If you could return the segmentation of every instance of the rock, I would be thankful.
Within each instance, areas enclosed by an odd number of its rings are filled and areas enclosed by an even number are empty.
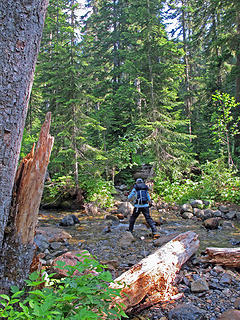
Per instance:
[[[71,235],[63,230],[58,228],[48,227],[42,227],[36,229],[36,234],[41,234],[46,238],[49,243],[56,242],[64,242],[68,239],[71,239],[72,237]]]
[[[191,205],[187,203],[185,204],[183,204],[180,210],[180,213],[182,213],[186,211],[188,212],[192,212],[193,214],[193,209]]]
[[[204,212],[204,220],[207,219],[211,218],[212,216],[213,218],[213,210],[209,209],[205,209]]]
[[[56,250],[60,248],[61,247],[61,243],[59,242],[52,242],[50,245],[50,246],[52,250]]]
[[[135,240],[135,239],[131,232],[130,232],[127,231],[122,234],[121,233],[121,237],[119,241],[119,246],[123,249],[128,249],[130,244],[134,242]]]
[[[190,205],[194,208],[202,208],[204,204],[202,200],[194,200],[190,202]]]
[[[65,262],[65,264],[70,266],[74,266],[79,262],[83,262],[86,257],[91,258],[93,259],[89,252],[86,250],[80,250],[78,251],[71,251],[67,252],[60,256],[59,256],[52,261],[52,265],[54,272],[55,272],[60,276],[67,276],[68,272],[66,269],[62,269],[55,266],[57,266],[57,262],[60,261]],[[78,274],[79,274],[76,270],[73,275]]]
[[[222,218],[223,217],[223,213],[219,210],[214,210],[216,211],[212,211],[212,215],[215,217],[219,217]]]
[[[203,219],[204,217],[204,211],[203,210],[198,208],[194,208],[193,211],[194,215],[198,218]]]
[[[224,213],[228,213],[229,212],[229,208],[226,206],[222,205],[218,207],[219,210]]]
[[[225,215],[226,219],[232,220],[233,219],[236,217],[236,211],[230,211]]]
[[[218,319],[219,320],[240,320],[240,312],[239,310],[233,309],[234,310],[230,310],[226,311],[221,315],[220,316]]]
[[[237,298],[234,303],[234,306],[235,308],[240,310],[240,298]]]
[[[208,218],[210,219],[206,219],[203,223],[203,224],[205,227],[205,228],[213,230],[213,229],[217,229],[219,225],[219,223],[218,218]]]
[[[59,225],[62,226],[74,226],[72,225],[80,223],[79,219],[76,216],[72,214],[73,215],[69,215],[65,217],[60,221]]]
[[[171,320],[207,320],[207,318],[205,314],[205,311],[197,307],[192,304],[182,304],[178,306],[172,309],[172,310],[168,312],[168,319]]]
[[[236,217],[237,221],[240,221],[240,212],[236,212]]]
[[[220,281],[219,281],[221,285],[230,285],[232,281],[232,279],[231,275],[230,275],[227,273],[223,273],[221,276]]]
[[[205,207],[208,207],[210,205],[210,201],[206,200],[203,200],[203,203]]]
[[[48,249],[49,245],[48,239],[43,235],[41,234],[37,234],[34,239],[34,242],[38,248],[39,251],[41,252],[45,252],[46,249]]]
[[[225,229],[230,229],[235,228],[234,224],[230,221],[226,221],[226,220],[222,222],[222,227]]]
[[[105,215],[104,219],[106,220],[110,220],[113,224],[119,224],[120,222],[119,223],[119,218],[117,216],[109,214]]]
[[[191,290],[193,293],[197,293],[207,291],[209,290],[209,287],[207,281],[203,279],[198,279],[194,281],[191,284]]]
[[[185,219],[190,219],[194,217],[194,216],[192,212],[185,211],[182,213],[182,217]]]
[[[124,217],[128,217],[129,215],[133,213],[134,206],[129,202],[121,202],[118,207],[117,212],[118,214],[122,213]]]
[[[99,212],[97,205],[96,207],[95,203],[90,203],[92,202],[85,204],[84,207],[85,211],[87,215],[95,216],[98,215],[98,210]]]

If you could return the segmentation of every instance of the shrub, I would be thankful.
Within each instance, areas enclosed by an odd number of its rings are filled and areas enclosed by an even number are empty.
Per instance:
[[[20,290],[16,287],[12,287],[12,293],[11,297],[4,294],[0,294],[0,315],[1,319],[15,320],[20,319],[48,320],[77,319],[85,320],[100,319],[120,319],[122,316],[127,317],[122,308],[122,305],[117,304],[113,307],[110,307],[112,298],[120,295],[120,290],[109,288],[109,284],[112,280],[110,272],[104,270],[104,266],[94,259],[85,257],[84,261],[79,263],[75,266],[64,266],[62,262],[59,262],[59,268],[64,268],[68,270],[68,276],[60,280],[51,280],[50,285],[40,290],[36,288],[43,282],[39,273],[35,272],[30,275],[29,280],[26,280],[29,291]]]

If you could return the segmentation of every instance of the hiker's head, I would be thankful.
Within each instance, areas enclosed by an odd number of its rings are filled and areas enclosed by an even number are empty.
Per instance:
[[[136,184],[144,183],[143,179],[139,178],[136,180]]]

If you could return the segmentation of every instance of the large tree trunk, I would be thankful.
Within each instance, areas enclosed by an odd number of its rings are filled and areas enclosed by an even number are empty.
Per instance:
[[[239,268],[240,266],[240,248],[218,248],[210,247],[205,249],[205,255],[202,259],[202,261],[217,264],[223,265],[229,267]]]
[[[35,229],[38,219],[38,212],[43,190],[45,177],[54,139],[49,134],[51,116],[49,112],[42,127],[38,143],[34,153],[34,145],[32,150],[21,162],[16,174],[13,190],[12,202],[10,212],[4,234],[2,245],[2,250],[0,253],[0,291],[7,292],[12,285],[23,286],[24,280],[28,275],[35,251],[34,239]]]
[[[18,161],[29,98],[33,80],[35,65],[39,49],[40,42],[48,0],[1,0],[0,3],[0,252],[8,218],[13,185]]]
[[[138,310],[141,310],[161,301],[167,301],[176,298],[177,294],[177,290],[174,286],[174,280],[181,267],[197,250],[199,246],[199,241],[196,233],[190,231],[179,235],[152,254],[141,261],[115,280],[111,287],[116,288],[121,288],[121,297],[117,297],[114,302],[125,304],[125,310],[129,312],[134,308]]]

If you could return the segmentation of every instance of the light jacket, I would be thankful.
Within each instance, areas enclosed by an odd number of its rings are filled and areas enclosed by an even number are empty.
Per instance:
[[[130,200],[135,197],[136,199],[137,197],[137,192],[135,188],[134,187],[128,197],[128,200]],[[145,207],[149,207],[149,204],[148,203],[144,204],[142,204],[134,203],[134,207],[139,208]],[[147,190],[147,196],[149,203],[151,200],[150,196]]]

